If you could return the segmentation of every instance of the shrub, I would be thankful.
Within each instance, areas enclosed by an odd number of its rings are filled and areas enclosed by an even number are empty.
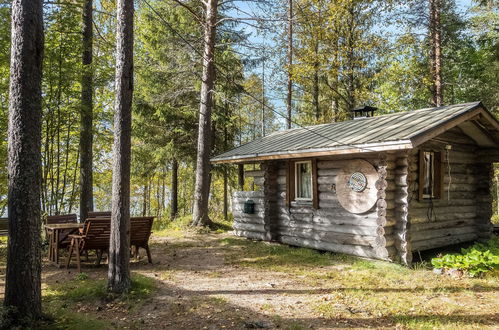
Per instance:
[[[499,237],[495,236],[486,243],[477,243],[470,247],[461,250],[461,254],[448,254],[437,258],[433,258],[431,262],[434,268],[449,269],[459,269],[464,271],[474,277],[495,269],[499,269]]]

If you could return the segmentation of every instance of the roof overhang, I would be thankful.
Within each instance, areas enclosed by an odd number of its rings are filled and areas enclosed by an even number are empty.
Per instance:
[[[410,139],[414,147],[416,147],[439,135],[440,135],[451,128],[456,127],[468,121],[480,120],[484,122],[488,125],[490,129],[496,132],[499,132],[499,123],[495,117],[491,113],[484,109],[483,105],[480,102],[477,106],[464,113],[441,124],[429,130],[427,130],[410,137]]]
[[[414,148],[410,140],[402,140],[400,141],[366,144],[358,145],[354,145],[350,147],[340,147],[287,151],[282,151],[269,153],[241,155],[237,155],[229,157],[219,157],[211,159],[211,163],[215,164],[230,163],[248,163],[268,160],[285,159],[305,158],[312,157],[329,156],[351,154],[368,153],[375,152],[404,150]]]

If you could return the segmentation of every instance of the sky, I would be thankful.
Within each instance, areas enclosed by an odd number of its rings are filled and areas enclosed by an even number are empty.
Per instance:
[[[248,54],[252,57],[258,57],[254,48],[263,48],[274,45],[274,43],[268,33],[264,34],[262,30],[254,27],[255,21],[247,21],[248,25],[243,23],[238,26],[245,32],[249,34],[248,42],[253,48],[239,47],[238,51],[243,53]],[[227,14],[233,17],[246,17],[250,16],[268,18],[276,15],[276,11],[270,12],[262,12],[254,2],[241,0],[237,0],[233,2],[238,10],[233,10]],[[269,99],[271,103],[278,112],[284,114],[286,111],[284,100],[285,96],[281,90],[286,86],[282,86],[284,81],[283,77],[277,77],[278,85],[272,86],[269,82],[265,82],[265,97]],[[248,68],[245,74],[258,74],[261,78],[264,71],[267,77],[273,72],[278,75],[282,75],[281,65],[270,60],[264,66],[262,65],[256,68]],[[470,15],[469,10],[473,4],[473,0],[455,0],[459,11],[465,15]],[[390,33],[396,35],[398,31],[396,25],[379,27],[381,31]],[[282,127],[285,124],[284,115],[279,118],[277,118]],[[282,33],[282,31],[274,31],[277,33]]]

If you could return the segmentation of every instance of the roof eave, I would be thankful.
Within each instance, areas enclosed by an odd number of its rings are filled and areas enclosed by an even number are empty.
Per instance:
[[[492,125],[499,131],[499,123],[495,117],[485,108],[480,101],[477,105],[471,108],[457,116],[449,120],[444,122],[437,126],[414,135],[409,138],[413,146],[416,147],[439,135],[440,135],[451,128],[455,127],[464,122],[479,116],[481,115]]]
[[[400,140],[398,141],[394,141],[382,143],[355,145],[348,147],[338,147],[288,151],[283,151],[270,153],[258,154],[241,155],[225,157],[218,157],[210,160],[212,164],[233,163],[244,163],[268,160],[289,159],[315,157],[341,155],[388,151],[393,151],[410,149],[414,148],[410,140]]]

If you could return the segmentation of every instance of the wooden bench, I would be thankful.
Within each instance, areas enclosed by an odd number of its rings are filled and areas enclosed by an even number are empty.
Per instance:
[[[7,236],[8,234],[8,218],[0,218],[0,236]]]
[[[89,211],[88,214],[88,218],[94,218],[107,217],[111,217],[111,211]]]
[[[100,263],[103,253],[109,251],[110,231],[111,224],[110,217],[101,217],[99,218],[90,218],[86,220],[82,233],[79,235],[70,235],[71,242],[67,264],[68,268],[74,251],[76,254],[77,264],[79,273],[81,268],[80,259],[81,254],[90,250],[97,250],[97,264]],[[153,263],[148,243],[151,233],[154,217],[130,217],[130,230],[131,234],[130,241],[130,245],[133,249],[134,255],[138,256],[139,249],[142,248],[146,250],[149,263]]]
[[[73,223],[77,222],[77,215],[75,214],[64,214],[66,215],[61,215],[47,216],[46,223],[47,224],[69,223]]]

